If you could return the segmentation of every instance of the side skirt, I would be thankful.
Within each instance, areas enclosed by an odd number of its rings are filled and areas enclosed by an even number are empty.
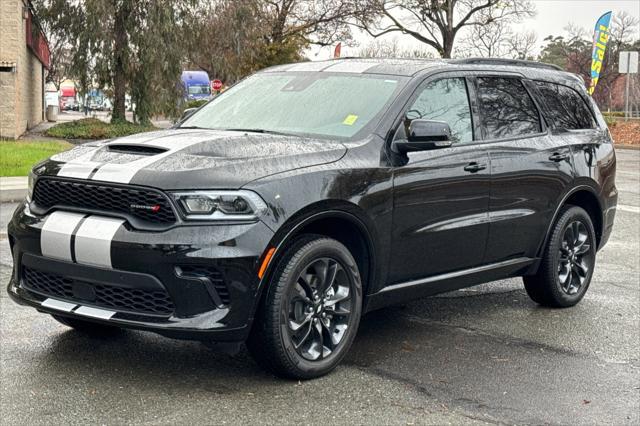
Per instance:
[[[468,287],[475,285],[505,278],[530,274],[537,266],[539,259],[522,257],[501,262],[448,273],[421,279],[391,285],[368,297],[365,313],[391,305],[409,302],[424,297]]]

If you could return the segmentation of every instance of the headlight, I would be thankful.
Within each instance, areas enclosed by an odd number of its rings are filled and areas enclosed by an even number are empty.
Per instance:
[[[35,172],[31,171],[28,176],[28,185],[27,198],[27,202],[31,202],[32,199],[35,182]]]
[[[241,190],[239,191],[205,191],[183,192],[172,193],[173,197],[177,202],[187,219],[192,220],[255,220],[267,210],[266,204],[257,194],[250,191]]]

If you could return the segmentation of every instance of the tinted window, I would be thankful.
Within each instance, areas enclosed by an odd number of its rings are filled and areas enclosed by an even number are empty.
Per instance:
[[[471,116],[465,80],[462,78],[450,78],[429,82],[414,103],[407,111],[407,117],[411,119],[420,118],[431,120],[446,122],[450,126],[454,142],[465,142],[472,141],[473,137]]]
[[[539,133],[541,129],[537,108],[522,83],[522,82],[514,78],[478,77],[478,94],[483,122],[486,132],[485,139],[495,139],[520,136]]]
[[[596,124],[591,113],[582,97],[574,90],[569,87],[557,84],[546,82],[536,81],[535,83],[544,99],[545,103],[549,109],[550,121],[553,122],[555,128],[568,130],[577,129],[588,129],[595,128]]]

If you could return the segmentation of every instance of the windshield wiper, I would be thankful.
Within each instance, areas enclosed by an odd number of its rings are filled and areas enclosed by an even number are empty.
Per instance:
[[[179,129],[198,129],[209,130],[209,129],[197,126],[180,126],[176,128]]]
[[[227,131],[250,132],[268,134],[288,136],[300,136],[294,133],[289,133],[270,130],[265,129],[253,128],[225,128],[223,129],[218,129],[221,130]]]

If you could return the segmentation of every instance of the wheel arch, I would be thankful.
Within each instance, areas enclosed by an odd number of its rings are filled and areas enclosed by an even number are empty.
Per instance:
[[[558,205],[548,226],[544,240],[538,250],[538,255],[542,256],[545,247],[552,231],[554,225],[562,208],[567,205],[573,205],[583,208],[589,215],[592,221],[595,230],[597,247],[599,248],[602,239],[604,222],[602,206],[602,203],[597,193],[592,187],[585,185],[574,187],[574,188],[566,194]]]
[[[376,276],[374,268],[376,256],[376,242],[375,229],[372,222],[356,204],[343,202],[320,202],[305,208],[291,216],[289,220],[283,224],[275,234],[266,250],[275,249],[259,283],[259,290],[261,294],[270,280],[280,256],[296,237],[305,234],[316,234],[333,238],[345,245],[355,258],[362,279],[364,296]]]

